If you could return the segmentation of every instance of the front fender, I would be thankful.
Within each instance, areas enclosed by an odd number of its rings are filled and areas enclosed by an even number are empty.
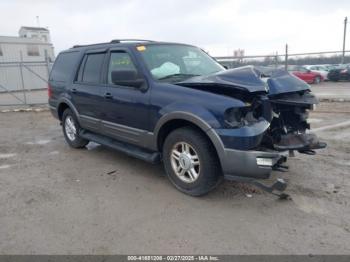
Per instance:
[[[200,105],[196,105],[184,103],[173,103],[163,108],[159,111],[160,117],[156,125],[155,131],[161,125],[170,120],[177,119],[181,119],[186,120],[192,122],[198,126],[205,131],[211,128],[220,128],[221,126],[220,121],[217,119],[221,116],[215,116],[213,112],[212,112]]]
[[[216,149],[217,153],[222,156],[224,147],[221,140],[212,127],[209,122],[216,126],[220,126],[219,122],[218,122],[210,112],[205,110],[198,115],[193,112],[196,112],[195,107],[192,107],[193,111],[189,112],[188,110],[184,111],[185,107],[181,112],[180,110],[164,113],[162,117],[158,121],[153,134],[153,139],[151,147],[156,151],[158,146],[157,144],[159,132],[164,125],[169,122],[173,120],[184,120],[189,122],[199,127],[202,131],[206,133]]]

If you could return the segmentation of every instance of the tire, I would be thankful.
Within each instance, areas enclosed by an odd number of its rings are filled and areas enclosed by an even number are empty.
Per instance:
[[[71,109],[67,108],[63,113],[62,120],[62,127],[64,136],[66,141],[70,147],[75,148],[82,148],[86,146],[89,142],[88,140],[82,138],[78,135],[81,128],[80,128],[79,124],[75,115],[71,110]]]
[[[316,84],[320,84],[321,80],[322,79],[318,76],[317,75],[314,79],[313,83]]]
[[[222,179],[222,172],[216,152],[214,148],[206,136],[194,129],[189,127],[185,127],[174,130],[167,136],[163,145],[163,162],[166,173],[171,182],[179,191],[192,196],[200,196],[208,193],[216,187]],[[178,173],[175,169],[178,168]]]

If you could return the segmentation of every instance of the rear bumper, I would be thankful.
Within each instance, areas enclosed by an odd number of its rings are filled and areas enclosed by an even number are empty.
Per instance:
[[[51,113],[55,118],[59,119],[58,112],[56,108],[56,107],[49,105],[49,108]]]
[[[284,162],[286,162],[288,152],[278,152],[256,151],[250,150],[246,151],[230,149],[224,149],[224,153],[220,159],[223,172],[225,177],[230,176],[250,177],[251,178],[261,179],[268,178],[272,170]]]

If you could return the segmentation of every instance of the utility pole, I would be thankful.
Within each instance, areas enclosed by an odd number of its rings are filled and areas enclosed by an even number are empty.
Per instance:
[[[342,53],[341,64],[344,64],[345,52],[346,35],[347,19],[347,17],[345,17],[344,22],[344,27],[343,42],[343,49]]]
[[[285,47],[285,69],[287,72],[288,68],[288,44],[286,44]]]

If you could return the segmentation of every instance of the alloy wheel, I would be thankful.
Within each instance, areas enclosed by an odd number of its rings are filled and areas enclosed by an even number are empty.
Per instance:
[[[172,168],[177,177],[182,181],[186,183],[191,183],[195,182],[198,178],[200,173],[200,161],[199,157],[197,153],[191,145],[185,142],[180,142],[175,144],[170,154]]]

